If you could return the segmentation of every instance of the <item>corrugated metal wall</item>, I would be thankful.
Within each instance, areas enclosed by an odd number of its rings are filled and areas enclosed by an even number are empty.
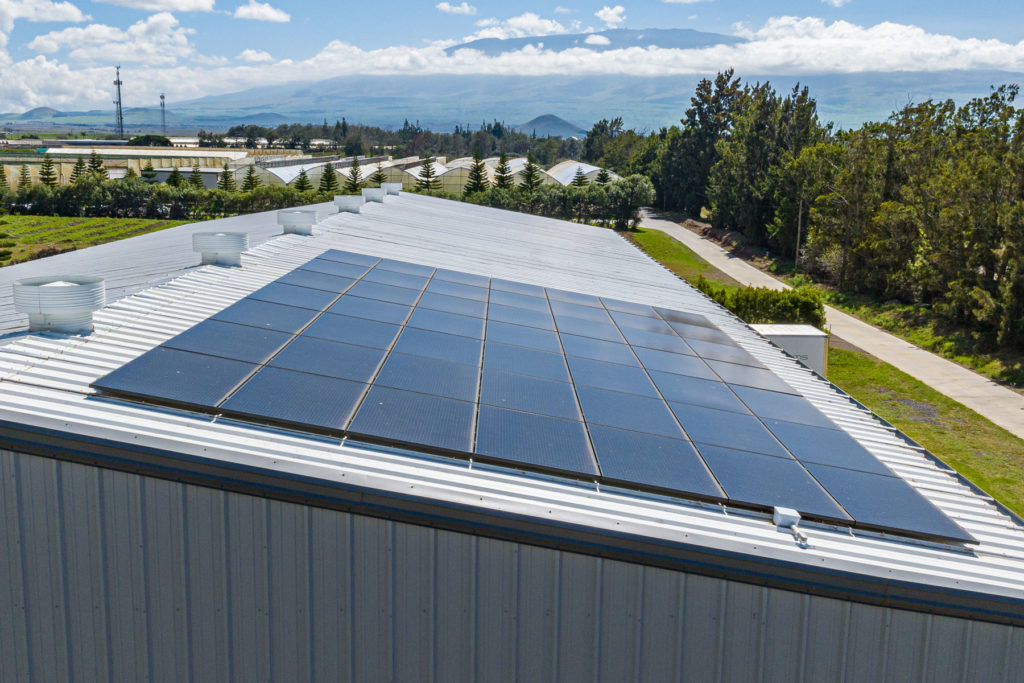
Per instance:
[[[1024,681],[1024,629],[866,606],[308,507],[8,452],[0,454],[0,680],[352,681],[759,681]]]

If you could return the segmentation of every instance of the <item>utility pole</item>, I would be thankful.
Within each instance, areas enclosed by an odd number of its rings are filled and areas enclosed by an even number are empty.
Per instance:
[[[124,139],[124,125],[122,105],[121,87],[122,83],[119,76],[119,64],[116,68],[116,77],[114,84],[116,87],[117,98],[114,102],[116,106],[116,124],[118,139]]]
[[[166,123],[165,98],[165,95],[161,92],[160,99],[161,117],[162,135],[166,136],[167,132]]]

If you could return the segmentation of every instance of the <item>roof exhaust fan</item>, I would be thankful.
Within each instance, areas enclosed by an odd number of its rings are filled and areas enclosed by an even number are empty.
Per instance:
[[[277,212],[278,220],[278,224],[283,226],[284,234],[312,235],[312,227],[317,221],[317,211],[313,209],[292,209],[290,210],[282,210]]]
[[[387,195],[398,195],[402,191],[403,185],[401,182],[389,182],[381,184],[381,188],[384,189]]]
[[[192,235],[193,251],[202,253],[202,265],[241,266],[241,253],[248,248],[248,238],[247,233],[239,232],[197,232]]]
[[[335,195],[334,202],[338,209],[339,213],[359,213],[360,209],[365,204],[366,198],[360,195]]]
[[[105,283],[103,277],[62,275],[27,278],[16,281],[13,285],[14,310],[29,315],[29,332],[49,331],[68,334],[87,334],[93,330],[93,312],[106,306]]]
[[[382,186],[381,188],[364,188],[362,191],[362,196],[368,202],[384,202],[385,190]]]

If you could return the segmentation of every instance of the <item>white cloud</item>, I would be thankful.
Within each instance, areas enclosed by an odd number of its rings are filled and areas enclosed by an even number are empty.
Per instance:
[[[256,0],[249,0],[248,5],[242,5],[236,8],[233,15],[235,18],[239,18],[280,23],[289,22],[291,17],[287,12],[273,7],[268,3],[261,3]]]
[[[453,5],[446,1],[444,1],[439,3],[435,6],[439,11],[450,14],[471,15],[477,15],[477,8],[464,1],[457,5]]]
[[[13,29],[15,20],[24,20],[32,22],[70,22],[74,23],[86,21],[89,17],[81,12],[77,6],[69,2],[53,2],[49,0],[0,0],[0,48],[6,45],[8,37]]]
[[[543,18],[532,12],[527,12],[518,16],[503,20],[492,18],[479,20],[475,23],[481,30],[474,34],[465,38],[464,42],[485,38],[515,38],[533,36],[539,36],[566,33],[567,29],[557,21]]]
[[[96,0],[105,3],[130,8],[151,11],[158,11],[183,12],[187,11],[208,12],[214,9],[215,0]]]
[[[851,0],[820,0],[825,4],[829,5],[836,8],[839,8],[849,3]]]
[[[28,44],[29,48],[38,52],[50,54],[69,48],[68,55],[71,59],[84,62],[100,61],[104,62],[135,63],[151,65],[176,63],[178,59],[191,56],[194,52],[188,37],[194,30],[178,26],[178,20],[170,13],[161,12],[139,21],[124,30],[103,24],[91,24],[83,28],[71,27],[37,36]]]
[[[252,63],[264,63],[273,62],[274,60],[273,56],[268,52],[250,48],[242,51],[236,58],[242,61]]]
[[[625,8],[620,5],[613,7],[606,6],[594,13],[596,17],[606,24],[607,27],[612,29],[616,28],[625,21]]]
[[[573,12],[573,10],[569,8],[562,6],[556,6],[553,10],[555,14],[569,14]]]
[[[596,34],[591,34],[593,35],[588,35],[584,42],[588,45],[608,45],[611,43],[610,39],[605,36]]]
[[[714,0],[660,0],[664,3],[671,4],[694,4],[702,2],[709,2]],[[847,2],[850,0],[838,0]],[[823,2],[829,0],[822,0]]]

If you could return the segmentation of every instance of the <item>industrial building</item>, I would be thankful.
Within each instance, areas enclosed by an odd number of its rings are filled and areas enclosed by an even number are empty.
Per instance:
[[[340,213],[330,204],[189,225],[0,269],[0,617],[0,678],[4,680],[867,681],[1024,681],[1024,523],[956,472],[610,230],[417,195],[368,191],[366,204]]]

